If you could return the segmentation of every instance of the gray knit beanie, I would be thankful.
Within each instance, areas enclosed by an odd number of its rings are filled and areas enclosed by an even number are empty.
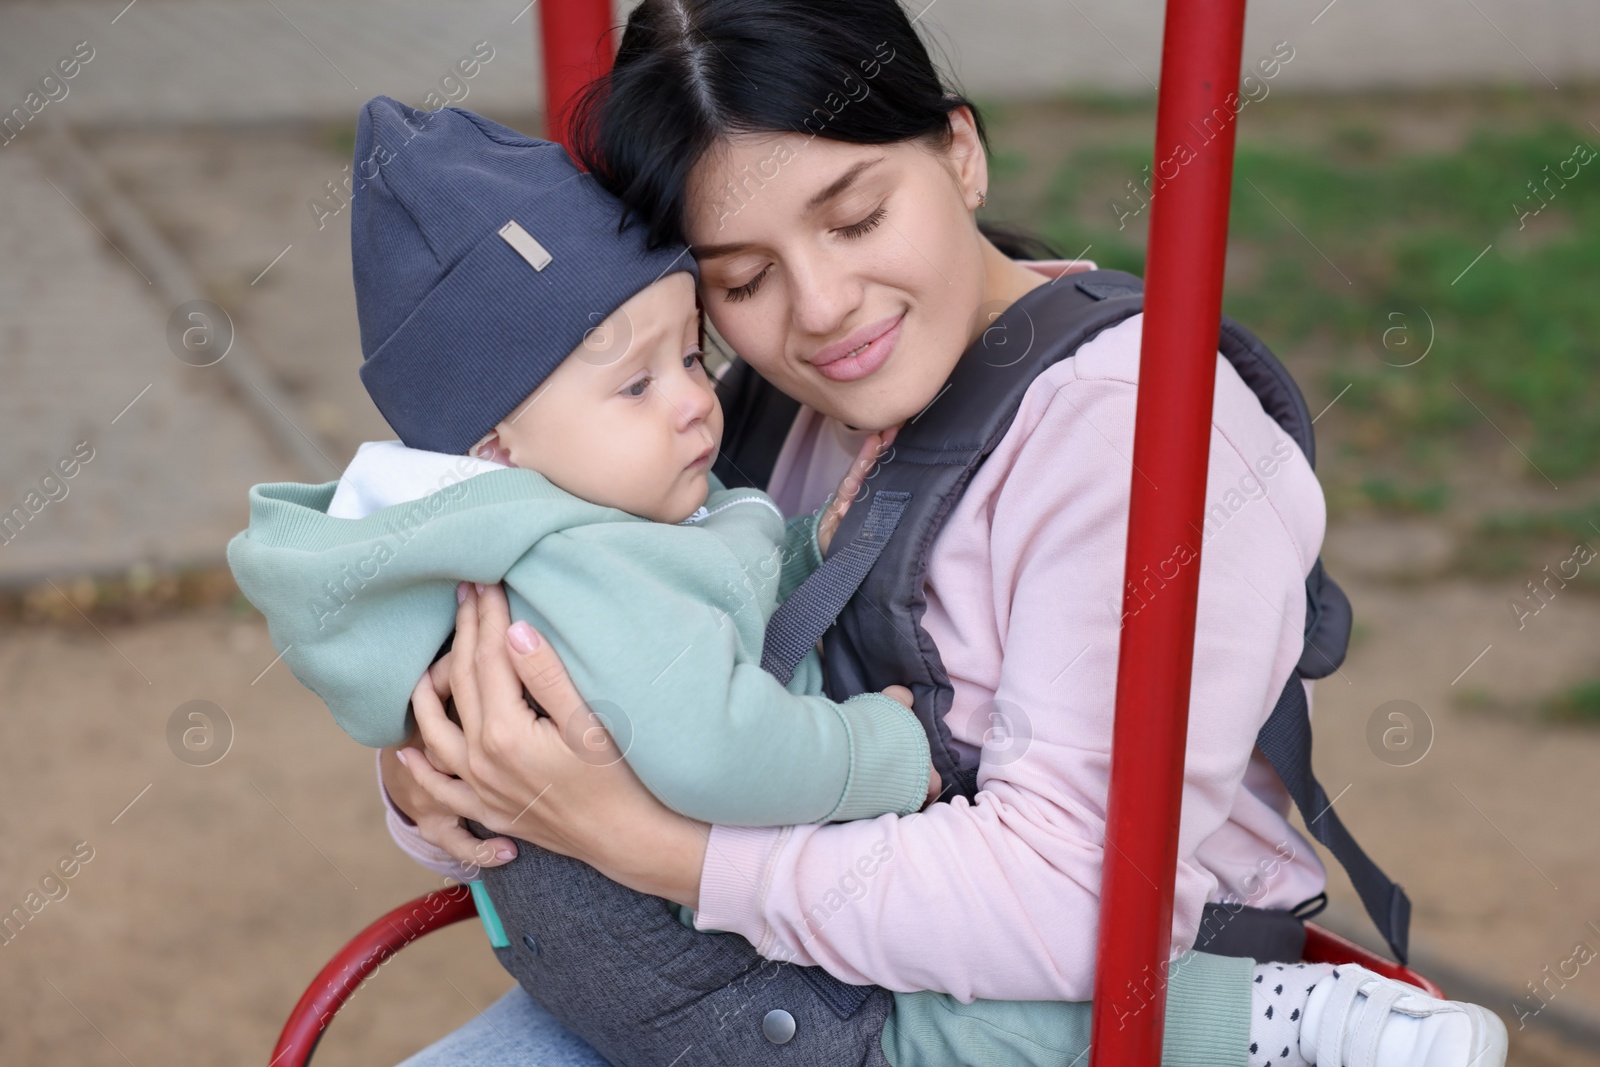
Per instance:
[[[358,121],[353,172],[358,182],[351,213],[352,262],[363,355],[361,378],[377,407],[406,446],[462,454],[510,414],[599,323],[633,295],[675,269],[699,275],[685,245],[647,249],[643,225],[621,226],[623,206],[576,166],[560,144],[534,139],[458,107],[425,113],[380,95],[364,105]]]

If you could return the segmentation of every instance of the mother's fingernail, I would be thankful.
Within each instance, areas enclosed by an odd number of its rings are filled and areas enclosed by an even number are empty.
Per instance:
[[[396,757],[402,765],[408,765],[408,757],[405,749],[400,749],[396,751]]]
[[[467,595],[467,589],[468,583],[464,582],[459,582],[457,589],[457,594],[458,604],[465,602]]]
[[[474,583],[475,588],[477,593],[481,596],[485,591],[485,587],[483,583]]]
[[[515,858],[516,854],[515,849],[505,848],[501,848],[494,853],[498,859],[504,860],[508,861]]]
[[[508,638],[514,650],[524,655],[533,653],[539,647],[540,639],[537,631],[524,621],[517,621],[508,630]]]

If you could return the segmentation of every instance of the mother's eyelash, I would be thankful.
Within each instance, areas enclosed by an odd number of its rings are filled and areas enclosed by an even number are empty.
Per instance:
[[[886,208],[881,205],[859,222],[840,228],[836,232],[847,238],[854,238],[862,236],[874,229],[881,223],[886,216]]]
[[[769,265],[743,285],[727,290],[726,299],[733,302],[741,301],[754,295],[764,278],[771,269]]]
[[[885,218],[887,214],[886,206],[880,205],[866,217],[855,223],[838,228],[835,232],[848,239],[858,238],[875,229]],[[753,297],[771,268],[769,265],[743,285],[728,289],[724,298],[731,302],[738,302]]]

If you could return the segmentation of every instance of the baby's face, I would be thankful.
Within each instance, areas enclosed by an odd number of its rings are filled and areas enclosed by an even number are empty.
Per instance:
[[[641,290],[598,325],[522,405],[495,428],[503,451],[513,466],[537,470],[557,486],[581,498],[660,522],[679,522],[693,513],[706,499],[708,472],[719,448],[723,429],[722,413],[701,357],[694,280],[679,270]]]

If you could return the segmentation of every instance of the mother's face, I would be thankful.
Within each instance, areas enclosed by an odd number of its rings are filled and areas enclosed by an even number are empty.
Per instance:
[[[800,401],[857,428],[883,429],[914,415],[932,401],[978,328],[977,312],[985,290],[983,243],[972,214],[987,177],[981,144],[962,113],[956,114],[954,143],[944,152],[916,143],[862,146],[796,134],[748,134],[728,139],[703,159],[692,176],[686,230],[701,267],[703,303],[722,336],[771,383]]]

